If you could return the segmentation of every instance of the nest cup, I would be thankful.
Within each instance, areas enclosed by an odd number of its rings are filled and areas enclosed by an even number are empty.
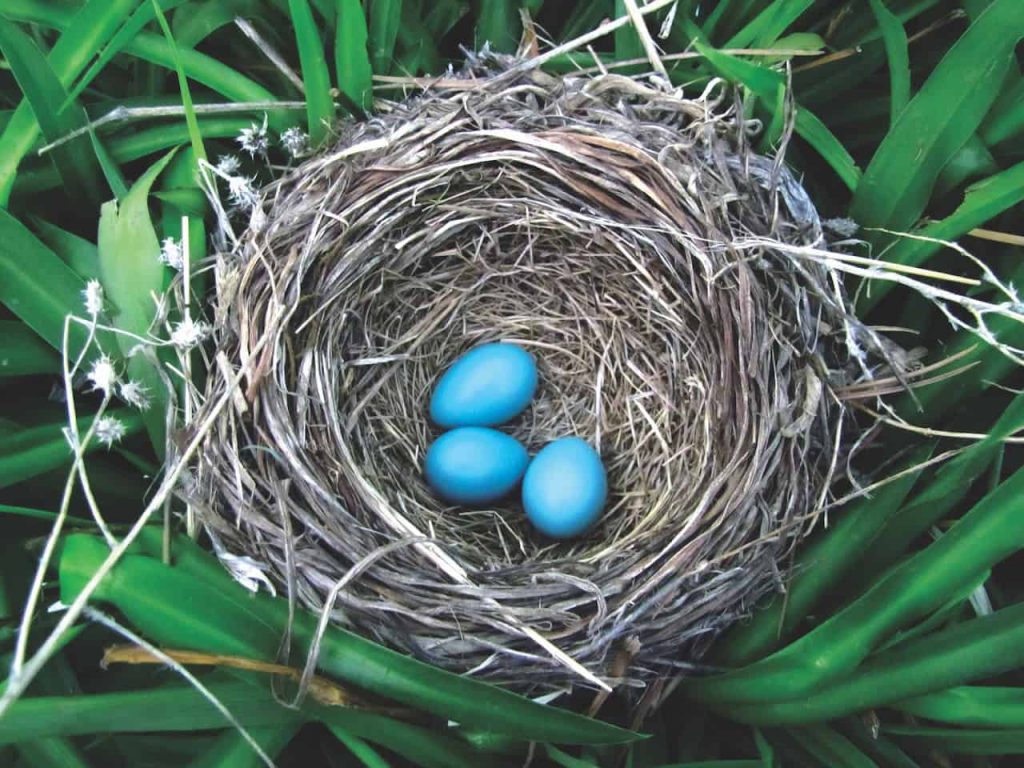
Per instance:
[[[824,508],[843,452],[845,412],[837,389],[867,375],[856,359],[874,338],[853,319],[836,273],[771,244],[826,247],[815,209],[779,159],[755,155],[747,146],[751,129],[721,82],[690,98],[656,80],[613,75],[560,79],[515,61],[499,73],[472,66],[361,123],[343,126],[337,143],[268,186],[251,225],[219,259],[217,323],[219,365],[208,386],[206,408],[226,396],[231,370],[251,369],[200,447],[191,499],[224,561],[255,561],[279,589],[346,628],[441,667],[532,693],[601,684],[640,690],[693,671],[711,640],[781,581],[782,561]],[[459,355],[477,344],[501,340],[523,345],[539,360],[541,387],[528,410],[505,428],[534,452],[556,437],[579,435],[597,448],[609,472],[610,499],[598,526],[578,540],[554,543],[532,530],[514,498],[488,509],[451,508],[433,494],[421,475],[425,450],[440,431],[428,421],[427,402],[438,377]]]

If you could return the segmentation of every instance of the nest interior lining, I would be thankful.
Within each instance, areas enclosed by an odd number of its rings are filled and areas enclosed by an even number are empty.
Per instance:
[[[621,76],[560,80],[536,72],[483,77],[473,90],[428,92],[342,131],[337,148],[300,166],[265,191],[265,219],[223,257],[218,323],[221,351],[237,362],[267,333],[273,337],[246,412],[225,412],[201,450],[193,499],[219,549],[265,562],[276,582],[317,611],[339,580],[359,570],[336,595],[336,619],[371,637],[434,663],[535,693],[587,681],[535,639],[538,634],[594,677],[637,687],[692,667],[709,641],[778,580],[778,563],[813,522],[833,481],[845,414],[832,389],[864,374],[849,360],[849,341],[860,334],[832,272],[778,250],[730,247],[747,236],[822,246],[821,227],[802,190],[778,162],[752,154],[744,141],[748,126],[714,89],[696,98]],[[438,375],[465,349],[497,339],[529,347],[539,362],[542,385],[531,407],[506,428],[534,452],[553,438],[575,434],[597,446],[609,472],[610,500],[599,526],[578,541],[555,543],[532,532],[515,500],[482,511],[448,507],[431,493],[420,473],[426,448],[440,432],[427,419],[426,404]],[[284,325],[270,325],[271,307],[288,307]],[[208,401],[225,385],[211,379]]]

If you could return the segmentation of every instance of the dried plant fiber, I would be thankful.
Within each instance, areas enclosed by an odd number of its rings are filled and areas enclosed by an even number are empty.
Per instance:
[[[751,129],[722,83],[688,94],[656,79],[607,74],[563,79],[523,67],[484,71],[478,64],[401,102],[385,103],[372,119],[340,127],[336,143],[265,188],[255,221],[221,257],[216,324],[221,372],[246,365],[257,340],[268,339],[233,407],[223,410],[197,458],[192,502],[221,555],[246,556],[265,568],[278,589],[343,626],[430,663],[532,693],[582,686],[641,688],[688,673],[714,637],[781,581],[787,556],[827,504],[854,432],[838,390],[870,380],[885,354],[882,341],[853,318],[839,275],[828,263],[794,256],[796,248],[828,249],[815,208],[780,159],[756,155],[747,144]],[[579,435],[597,447],[608,469],[611,495],[601,522],[589,535],[567,543],[547,541],[532,531],[514,499],[488,510],[446,507],[426,486],[421,469],[426,448],[440,432],[428,421],[426,404],[438,375],[473,345],[499,340],[519,343],[536,355],[542,383],[533,405],[507,428],[533,452],[560,435]],[[206,402],[223,393],[227,375],[211,375]]]

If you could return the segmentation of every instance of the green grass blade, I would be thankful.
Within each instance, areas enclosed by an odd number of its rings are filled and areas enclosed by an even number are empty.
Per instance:
[[[0,446],[0,488],[4,488],[70,464],[73,455],[63,432],[66,420],[53,423],[22,429],[5,439]],[[116,409],[107,412],[120,420],[125,427],[127,436],[136,432],[143,426],[138,412],[125,409]],[[79,434],[84,434],[93,420],[92,414],[78,418]],[[92,441],[87,447],[87,451],[94,451],[101,447],[97,441]]]
[[[142,2],[141,4],[105,46],[83,75],[77,79],[74,87],[68,95],[68,101],[77,99],[81,94],[105,68],[117,54],[121,52],[130,41],[143,30],[145,26],[154,20],[154,7],[151,3]],[[187,0],[160,0],[160,6],[165,12],[183,4]]]
[[[1024,128],[1024,77],[1014,77],[1015,73],[1010,76],[1011,83],[999,97],[986,117],[979,130],[979,134],[987,146],[994,147],[1020,135]]]
[[[922,471],[908,471],[929,458],[931,451],[929,447],[916,452],[903,468],[908,473],[880,488],[868,498],[854,502],[851,508],[841,511],[830,528],[802,547],[794,566],[794,576],[788,585],[785,599],[777,596],[770,605],[756,613],[751,623],[738,626],[729,632],[715,651],[715,662],[727,666],[741,666],[769,653],[790,637],[797,626],[840,583],[859,567],[864,554],[870,549],[887,523],[898,510]]]
[[[890,520],[870,550],[864,553],[859,571],[845,586],[850,589],[869,584],[873,574],[882,573],[906,553],[914,541],[953,510],[966,496],[974,483],[989,467],[998,455],[1004,439],[1024,428],[1024,394],[1015,397],[989,432],[989,437],[970,446],[961,454],[939,468],[934,477]]]
[[[423,17],[423,24],[432,34],[435,40],[439,41],[444,36],[465,16],[469,13],[469,4],[464,0],[439,0],[431,3],[429,9]],[[600,6],[600,3],[586,3],[582,5],[593,5]]]
[[[699,41],[695,41],[695,46],[721,76],[732,81],[742,83],[770,109],[776,105],[780,91],[785,87],[785,80],[780,73],[715,50]],[[860,177],[860,170],[844,147],[814,114],[798,105],[796,109],[795,131],[810,144],[834,170],[842,181],[852,190],[858,188]]]
[[[317,707],[318,716],[337,738],[342,739],[342,734],[356,734],[365,739],[388,749],[405,758],[414,764],[432,768],[477,768],[480,756],[461,743],[443,734],[438,728],[428,729],[372,715],[355,710],[342,711],[337,708]]]
[[[490,43],[492,50],[504,53],[514,53],[518,45],[521,26],[519,11],[519,3],[515,0],[481,0],[478,6],[475,41],[478,48],[486,42]]]
[[[907,36],[900,21],[884,4],[881,0],[870,0],[871,8],[882,34],[887,57],[890,79],[890,126],[894,125],[897,119],[909,102],[911,79]]]
[[[82,292],[86,282],[80,277],[15,218],[5,211],[0,209],[0,301],[50,345],[59,351],[62,346],[65,316],[70,313],[84,316]],[[73,323],[69,331],[69,354],[77,354],[87,335],[85,329]]]
[[[631,23],[620,27],[613,32],[615,59],[620,60],[627,60],[641,58],[645,58],[645,53],[640,38],[636,29]],[[620,18],[627,15],[627,10],[623,0],[615,0],[614,7],[614,18]]]
[[[36,218],[31,221],[34,230],[39,239],[55,253],[84,280],[99,278],[99,272],[98,250],[95,244],[43,219]]]
[[[61,363],[59,355],[23,323],[15,321],[0,321],[0,378],[5,377],[39,374],[58,374],[61,370]]]
[[[884,733],[919,749],[945,753],[973,755],[989,755],[1003,757],[1014,755],[1024,755],[1024,729],[1012,730],[999,730],[949,729],[894,725],[883,727]]]
[[[186,76],[220,94],[231,101],[248,102],[276,101],[277,97],[263,86],[216,59],[196,51],[179,49],[176,54]],[[66,30],[61,40],[72,33],[69,19],[35,0],[5,0],[5,15],[15,20],[35,22],[58,30]],[[163,37],[149,33],[140,33],[125,46],[124,53],[173,71],[176,69],[176,56]],[[271,124],[278,131],[291,125],[287,118],[273,110],[268,110]],[[5,177],[5,156],[0,152],[0,184]],[[11,132],[16,120],[14,115],[6,131]],[[29,149],[37,134],[33,134],[28,145]],[[102,4],[108,0],[91,0]],[[59,49],[55,46],[50,57]],[[33,117],[27,109],[28,118]],[[3,141],[0,137],[0,148]]]
[[[197,160],[208,160],[196,116],[186,74],[183,67],[181,54],[166,18],[157,1],[151,0],[152,7],[167,44],[171,52],[175,71],[178,81],[181,100],[184,109],[186,123],[194,155]]]
[[[265,765],[253,749],[250,743],[234,729],[225,732],[208,751],[188,764],[188,768],[260,768]],[[260,746],[267,755],[273,759],[286,747],[300,727],[301,723],[298,718],[286,718],[283,723],[248,729],[250,735]]]
[[[223,715],[191,686],[175,685],[160,688],[138,691],[69,696],[24,697],[11,706],[0,723],[0,744],[27,741],[43,736],[61,735],[66,736],[100,733],[158,732],[189,731],[229,727]],[[274,700],[268,690],[262,697],[258,688],[247,682],[233,682],[207,685],[243,726],[270,726],[299,720],[301,716],[285,708]]]
[[[307,130],[312,148],[319,147],[328,136],[334,121],[334,104],[331,94],[331,85],[323,45],[318,28],[307,0],[289,0],[289,10],[298,48],[307,106]]]
[[[337,24],[335,32],[335,68],[340,90],[355,104],[366,112],[370,111],[373,103],[372,80],[373,70],[370,61],[366,18],[360,0],[337,0]]]
[[[903,230],[912,227],[927,205],[941,170],[977,129],[997,95],[1010,64],[1016,43],[1024,36],[1024,8],[1018,0],[994,0],[945,55],[903,112],[874,155],[857,188],[850,209],[851,216],[864,226]],[[876,243],[886,240],[882,235],[869,235],[869,240]]]
[[[791,734],[813,755],[830,768],[877,768],[876,764],[845,736],[826,724],[816,724],[792,729]]]
[[[180,49],[191,49],[222,27],[232,24],[235,18],[255,18],[260,9],[260,5],[252,0],[207,0],[207,2],[191,5],[186,13],[175,13],[172,22],[173,35]],[[165,12],[171,10],[167,0],[162,3]]]
[[[68,86],[94,55],[116,31],[134,8],[139,0],[91,0],[72,16],[66,9],[59,9],[61,19],[66,29],[49,53],[48,62],[62,85]],[[6,207],[21,159],[29,152],[39,134],[39,126],[27,102],[23,101],[18,107],[0,138],[0,207]],[[30,11],[34,3],[19,0],[5,0],[3,9],[6,16],[16,21],[19,6],[27,6]]]
[[[1020,687],[961,686],[896,702],[892,707],[918,717],[959,726],[986,728],[1011,728],[1024,729],[1024,696]]]
[[[575,3],[572,8],[560,33],[560,41],[564,42],[575,38],[589,31],[598,26],[603,18],[611,16],[612,4],[606,0],[593,0],[589,2]]]
[[[434,40],[435,36],[424,24],[421,12],[415,3],[404,3],[402,23],[399,28],[398,43],[399,55],[396,61],[397,70],[411,74],[422,73],[440,73],[442,69],[442,59]]]
[[[175,540],[175,567],[164,566],[157,557],[126,556],[98,590],[97,599],[109,601],[121,610],[136,627],[164,645],[243,655],[268,660],[275,659],[287,620],[287,602],[248,594],[211,558],[188,541]],[[525,739],[571,743],[623,743],[639,738],[631,732],[554,707],[540,705],[504,690],[440,670],[384,648],[332,626],[323,639],[319,661],[321,672],[470,727],[477,726]],[[60,564],[62,600],[72,600],[109,551],[100,539],[74,535],[67,540]],[[297,655],[302,657],[315,629],[316,617],[303,611],[297,616],[294,634]]]
[[[952,627],[877,655],[871,659],[855,674],[808,696],[781,701],[757,704],[719,705],[715,707],[737,721],[751,724],[778,725],[813,723],[848,715],[993,676],[1018,668],[1024,663],[1024,604],[1018,604]]]
[[[168,123],[114,138],[110,143],[111,155],[116,162],[123,163],[134,161],[152,154],[188,144],[190,140],[188,125],[181,123]],[[225,117],[221,118],[200,118],[198,122],[200,131],[204,139],[223,138],[234,139],[242,129],[251,126],[254,118]],[[59,186],[59,178],[55,172],[45,169],[37,171],[22,170],[15,187],[15,193],[39,192]]]
[[[53,738],[41,738],[35,741],[26,743],[20,743],[18,747],[23,763],[31,768],[89,768],[89,764],[79,750],[69,742],[63,739]]]
[[[998,215],[1024,201],[1024,161],[968,187],[965,193],[963,201],[953,213],[943,219],[931,222],[920,230],[917,234],[936,241],[905,238],[898,240],[884,252],[886,260],[903,265],[920,266],[944,247],[939,241],[954,241]],[[858,308],[862,314],[871,310],[894,287],[886,282],[880,281],[870,286],[870,292],[865,291],[858,303]]]
[[[989,493],[942,537],[878,579],[864,595],[809,633],[770,657],[735,672],[694,681],[689,686],[693,694],[710,702],[771,702],[806,696],[851,674],[868,654],[895,631],[927,616],[981,574],[1024,546],[1024,526],[1019,526],[1017,502],[1024,490],[1024,468]]]
[[[332,734],[340,741],[365,768],[390,768],[390,764],[369,745],[365,741],[354,736],[347,731],[338,727],[333,727],[328,724]]]
[[[63,108],[68,99],[67,93],[43,53],[32,39],[15,24],[0,17],[0,48],[33,112],[43,134],[49,142],[55,141],[87,124],[87,119],[80,105],[73,103]],[[83,136],[54,149],[54,161],[70,196],[93,205],[98,204],[102,195],[102,171],[89,145],[88,137]]]
[[[395,45],[401,18],[402,0],[371,0],[369,4],[369,25],[368,34],[373,72],[377,74],[387,74],[391,72]]]
[[[732,37],[723,47],[728,48],[769,47],[785,32],[787,28],[813,4],[813,0],[774,0],[758,14],[755,18]]]
[[[129,193],[121,203],[112,201],[103,205],[99,221],[98,250],[101,279],[107,299],[112,306],[112,320],[117,328],[147,338],[155,315],[155,305],[151,294],[162,295],[166,269],[159,259],[160,244],[151,220],[148,206],[150,187],[174,155],[173,151],[152,166],[132,187]],[[162,455],[166,430],[165,413],[168,395],[153,363],[142,355],[128,355],[138,342],[119,335],[116,340],[124,355],[128,356],[127,374],[145,386],[152,400],[152,407],[145,412],[146,427],[157,454]]]

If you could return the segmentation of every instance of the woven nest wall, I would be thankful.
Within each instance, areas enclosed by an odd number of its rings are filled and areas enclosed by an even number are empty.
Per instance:
[[[655,81],[612,75],[564,80],[516,66],[498,74],[472,70],[344,129],[332,149],[291,170],[266,190],[254,223],[222,258],[216,326],[221,374],[253,359],[255,371],[216,422],[198,457],[192,499],[220,554],[244,555],[263,565],[279,590],[365,636],[439,666],[532,692],[599,683],[637,688],[690,671],[713,638],[783,579],[784,559],[823,509],[850,437],[839,389],[871,375],[861,358],[878,340],[853,320],[836,273],[771,244],[826,246],[814,207],[779,159],[755,156],[746,144],[753,125],[741,118],[722,83],[690,98]],[[433,494],[421,476],[425,449],[439,434],[426,415],[435,380],[456,357],[476,344],[498,340],[521,343],[539,360],[541,386],[532,406],[508,427],[532,452],[558,436],[579,435],[598,448],[609,473],[610,501],[597,528],[578,540],[554,543],[532,531],[515,500],[475,511],[448,506]],[[211,375],[207,403],[225,394],[226,375]]]

